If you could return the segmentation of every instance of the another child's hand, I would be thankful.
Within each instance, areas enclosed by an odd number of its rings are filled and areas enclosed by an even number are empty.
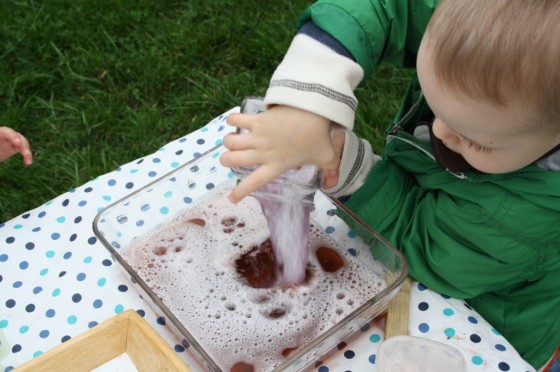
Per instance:
[[[0,162],[4,161],[19,152],[23,157],[24,164],[29,165],[32,163],[32,155],[29,144],[27,140],[24,136],[19,133],[8,127],[0,127]]]
[[[323,174],[328,174],[330,179],[337,178],[340,155],[333,146],[330,134],[330,121],[323,117],[297,108],[286,106],[274,106],[267,111],[257,115],[243,114],[231,114],[227,120],[230,125],[248,130],[248,133],[240,134],[231,133],[225,136],[223,142],[225,147],[230,150],[221,156],[221,164],[228,167],[246,167],[256,165],[260,165],[257,169],[244,179],[232,192],[229,197],[232,202],[236,203],[285,172],[290,169],[311,164],[318,166]]]

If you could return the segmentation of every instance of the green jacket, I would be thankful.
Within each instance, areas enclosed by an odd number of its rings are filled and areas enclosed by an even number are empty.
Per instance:
[[[560,343],[560,181],[560,172],[544,170],[533,165],[511,173],[496,175],[468,172],[458,175],[451,174],[436,165],[430,145],[419,141],[411,133],[416,123],[433,115],[422,97],[418,80],[413,79],[394,124],[389,127],[383,159],[375,165],[366,182],[348,201],[347,205],[403,253],[407,260],[410,275],[433,290],[457,298],[464,299],[512,343],[524,358],[536,368],[543,366]],[[377,0],[320,0],[305,11],[300,20],[302,24],[309,19],[338,40],[350,51],[367,75],[382,61],[400,66],[413,67],[421,38],[437,2],[433,0]]]

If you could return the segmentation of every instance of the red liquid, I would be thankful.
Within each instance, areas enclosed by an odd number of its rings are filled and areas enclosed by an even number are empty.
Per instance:
[[[326,247],[319,247],[316,252],[316,256],[322,268],[325,272],[333,273],[337,271],[343,267],[345,263],[342,257],[334,249]]]
[[[230,372],[254,372],[255,370],[253,365],[245,363],[246,362],[237,362],[237,363],[233,365],[230,369]]]

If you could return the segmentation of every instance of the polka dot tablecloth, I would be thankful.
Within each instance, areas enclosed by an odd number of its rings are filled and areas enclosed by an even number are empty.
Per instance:
[[[239,109],[235,108],[218,117],[201,129],[167,144],[154,153],[124,165],[15,218],[0,225],[0,371],[9,371],[129,308],[134,309],[150,323],[185,360],[189,361],[188,345],[178,339],[139,294],[93,233],[92,224],[95,217],[103,208],[169,172],[220,143],[228,128],[224,121],[228,114]],[[411,293],[409,328],[410,335],[431,339],[455,347],[464,357],[469,371],[532,371],[531,367],[524,362],[508,342],[463,301],[452,299],[433,292],[418,283],[414,283]],[[314,367],[316,371],[375,371],[377,352],[384,338],[382,319],[364,327],[358,339],[348,344],[340,343],[338,353]]]

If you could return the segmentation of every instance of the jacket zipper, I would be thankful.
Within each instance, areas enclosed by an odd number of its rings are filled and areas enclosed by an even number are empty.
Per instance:
[[[396,134],[402,129],[402,123],[406,120],[412,115],[423,100],[423,95],[421,92],[418,99],[403,117],[396,123],[395,123],[387,133],[387,144],[394,139],[399,140],[413,146],[414,147],[430,157],[434,162],[436,161],[435,156],[427,150],[420,146],[414,141]],[[453,172],[448,169],[446,169],[447,172],[460,179],[467,179],[467,176],[462,172]]]

